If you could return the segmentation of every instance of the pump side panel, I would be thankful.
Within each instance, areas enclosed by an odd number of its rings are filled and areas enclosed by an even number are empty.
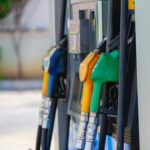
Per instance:
[[[150,112],[150,21],[149,17],[150,11],[150,1],[148,0],[137,0],[136,2],[135,0],[136,8],[136,23],[137,45],[137,68],[138,88],[138,95],[139,115],[139,119],[140,139],[140,149],[143,150],[149,150],[150,148],[149,138],[150,136],[150,116],[149,118]]]

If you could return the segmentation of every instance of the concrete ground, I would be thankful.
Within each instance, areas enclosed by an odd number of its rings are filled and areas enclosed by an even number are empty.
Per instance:
[[[19,91],[21,92],[13,91],[1,91],[0,94],[0,149],[3,150],[22,150],[35,149],[36,132],[37,128],[38,116],[38,110],[41,99],[41,91],[37,90],[33,90],[35,91]]]

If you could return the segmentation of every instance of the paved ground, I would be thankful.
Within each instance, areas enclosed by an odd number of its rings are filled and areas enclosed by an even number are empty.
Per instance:
[[[38,106],[41,100],[41,91],[19,91],[21,92],[13,91],[2,91],[4,92],[0,92],[0,149],[3,150],[27,150],[30,148],[35,149],[35,145],[36,133],[38,118]]]

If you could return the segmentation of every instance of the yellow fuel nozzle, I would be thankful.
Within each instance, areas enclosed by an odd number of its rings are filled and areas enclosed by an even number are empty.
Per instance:
[[[51,47],[48,51],[46,55],[43,60],[43,64],[44,74],[43,79],[42,92],[42,96],[45,97],[47,96],[48,85],[49,81],[49,76],[50,76],[49,72],[50,60],[51,55],[52,56],[56,49],[55,47]]]
[[[99,54],[95,51],[93,52],[91,52],[84,60],[80,65],[79,74],[81,82],[85,83],[84,84],[83,86],[82,99],[82,107],[81,112],[89,113],[90,112],[90,108],[91,100],[93,89],[93,83],[91,79],[91,74],[94,67],[100,56],[100,54]]]
[[[46,97],[47,93],[48,86],[49,74],[48,72],[44,71],[43,81],[42,90],[42,96],[45,97]]]
[[[128,8],[130,11],[134,11],[135,9],[135,0],[128,0]]]
[[[86,140],[85,136],[85,132],[87,129],[88,119],[88,115],[90,111],[91,99],[92,99],[93,87],[93,83],[91,79],[91,74],[94,67],[100,56],[96,50],[95,51],[90,53],[84,60],[80,65],[79,74],[81,82],[83,82],[82,100],[82,102],[80,122],[78,134],[77,149],[84,149],[85,141]]]

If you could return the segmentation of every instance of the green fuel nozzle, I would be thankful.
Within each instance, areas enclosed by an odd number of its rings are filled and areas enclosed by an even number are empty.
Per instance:
[[[117,50],[112,51],[114,52],[108,53],[102,53],[92,72],[91,78],[94,83],[94,86],[92,96],[92,100],[90,110],[90,116],[88,125],[87,130],[85,148],[87,150],[92,150],[93,148],[94,142],[96,135],[98,123],[98,114],[100,107],[100,101],[102,93],[102,89],[103,85],[107,82],[118,82],[119,74],[119,51]]]
[[[100,107],[100,99],[102,92],[102,88],[104,84],[104,83],[109,82],[118,82],[119,74],[119,54],[118,50],[115,50],[109,54],[103,53],[102,54],[94,68],[92,72],[91,78],[94,83],[94,87],[92,97],[92,101],[90,111],[93,112],[98,112]]]

